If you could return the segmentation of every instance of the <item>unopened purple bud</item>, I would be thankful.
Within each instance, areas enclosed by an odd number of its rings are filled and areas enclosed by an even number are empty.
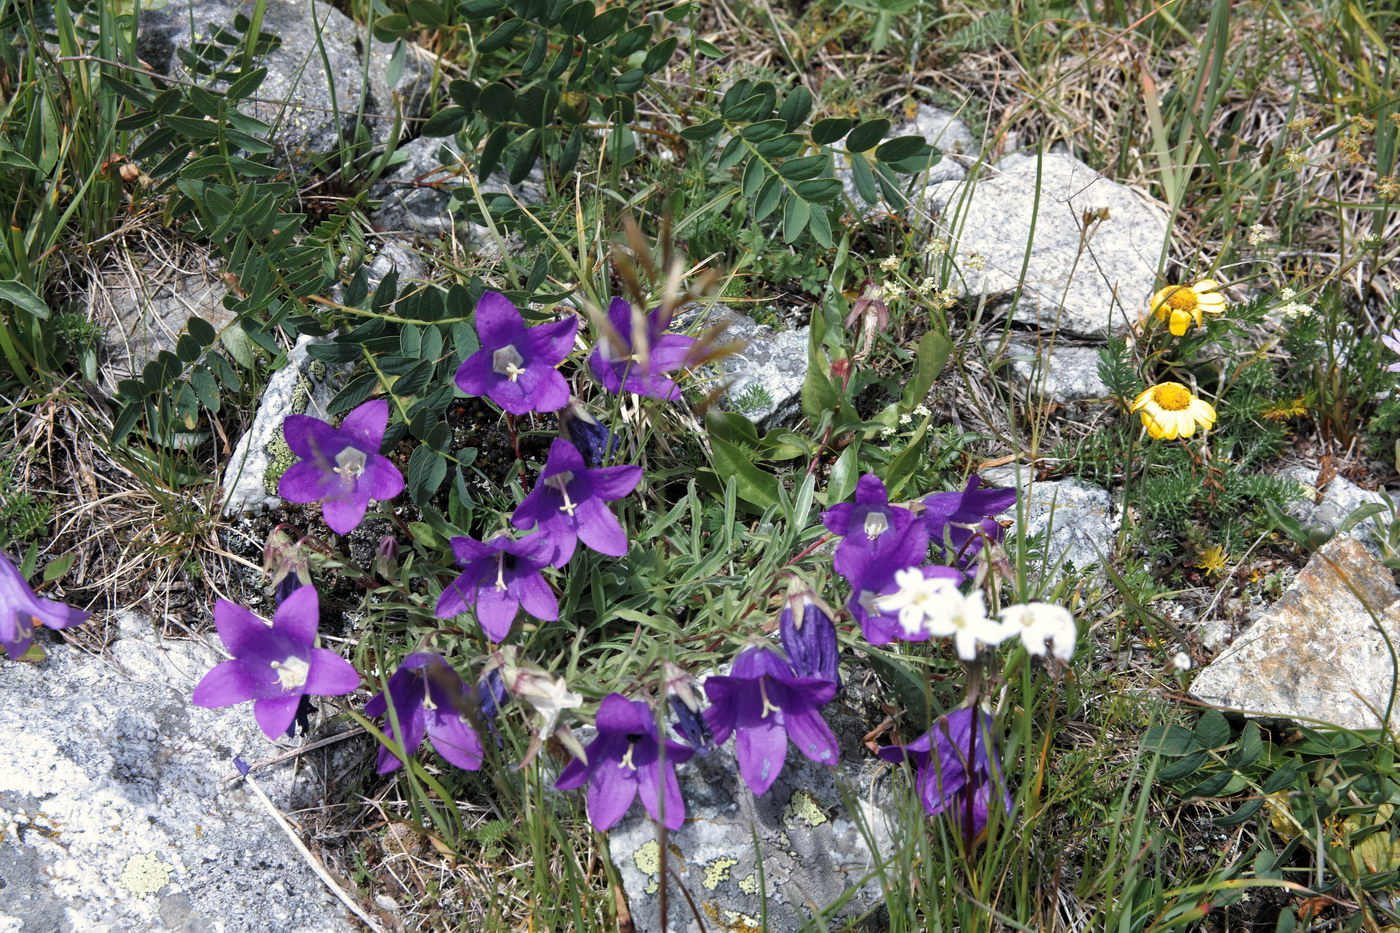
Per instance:
[[[380,540],[377,546],[373,566],[375,573],[383,579],[388,579],[393,570],[396,569],[399,553],[399,544],[396,538],[391,535],[385,535]]]
[[[838,666],[839,648],[831,611],[803,582],[795,580],[785,601],[779,620],[780,637],[791,667],[797,676],[820,678],[841,685]]]
[[[496,727],[495,720],[500,708],[509,701],[510,696],[499,668],[493,667],[484,674],[478,682],[477,691],[478,708],[481,719],[494,738],[498,747],[502,747],[503,741]]]
[[[618,444],[618,440],[606,426],[596,419],[578,399],[571,399],[570,404],[560,411],[559,425],[561,435],[579,450],[588,466],[596,468],[611,458]]]
[[[265,544],[263,570],[271,575],[270,585],[277,590],[279,604],[285,597],[300,587],[312,585],[307,550],[302,544],[303,538],[294,537],[295,530],[291,525],[281,524],[272,529]]]
[[[663,662],[663,684],[662,691],[676,719],[675,727],[677,732],[698,751],[703,754],[712,748],[713,744],[710,731],[701,714],[701,704],[694,680],[685,670],[670,662]]]

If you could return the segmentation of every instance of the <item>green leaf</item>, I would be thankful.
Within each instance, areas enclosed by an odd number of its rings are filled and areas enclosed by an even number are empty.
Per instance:
[[[648,51],[641,66],[642,70],[648,74],[653,74],[665,67],[674,54],[678,44],[678,38],[673,36],[664,40]]]
[[[844,189],[842,184],[839,180],[832,178],[817,178],[795,183],[794,190],[797,196],[811,203],[828,203],[840,197]]]
[[[928,154],[932,148],[923,137],[912,135],[907,135],[893,138],[882,143],[876,148],[875,157],[883,162],[892,162],[917,156]]]
[[[542,29],[537,32],[529,53],[525,61],[520,67],[520,75],[523,80],[530,80],[542,65],[549,46],[549,33],[547,29]]]
[[[794,243],[806,228],[811,216],[811,208],[806,202],[797,197],[790,197],[784,206],[783,219],[783,238],[786,243]]]
[[[596,8],[592,0],[579,0],[564,11],[558,23],[558,27],[562,32],[572,35],[577,35],[593,20]]]
[[[808,230],[817,242],[826,249],[834,249],[835,243],[830,222],[825,210],[819,207],[812,212]]]
[[[754,150],[760,155],[768,159],[786,158],[799,152],[806,144],[805,138],[799,134],[786,134],[754,144]]]
[[[1208,755],[1204,752],[1194,752],[1158,772],[1157,778],[1164,782],[1174,782],[1189,777],[1202,768],[1208,760]]]
[[[527,24],[523,19],[511,18],[497,26],[491,33],[477,44],[477,53],[488,53],[503,47],[510,42],[525,29]]]
[[[830,145],[842,139],[856,123],[854,119],[842,118],[826,118],[816,122],[811,129],[810,135],[813,142],[822,145]]]
[[[16,280],[0,281],[0,301],[8,301],[16,307],[37,318],[45,320],[50,317],[50,310],[45,302],[31,289],[26,285]]]
[[[777,504],[778,477],[755,465],[750,458],[750,454],[743,449],[719,438],[711,436],[715,470],[723,480],[735,479],[737,495],[752,505],[764,509]]]
[[[725,54],[719,47],[708,41],[703,39],[694,39],[695,49],[707,58],[716,59],[724,58]]]
[[[623,6],[618,6],[609,9],[598,15],[581,30],[582,37],[587,43],[597,44],[601,43],[615,34],[624,26],[627,18],[627,8]]]
[[[406,480],[412,502],[420,506],[427,504],[440,486],[447,473],[447,461],[439,454],[426,445],[420,445],[411,453]]]
[[[751,142],[760,142],[774,138],[786,131],[786,122],[780,119],[772,119],[746,125],[739,134],[745,139]]]
[[[770,215],[779,205],[787,190],[776,176],[769,176],[759,190],[755,199],[754,216],[755,222],[760,222]]]
[[[653,28],[649,23],[643,23],[626,32],[622,37],[618,39],[613,48],[613,55],[618,59],[625,59],[645,46],[652,36]]]
[[[448,24],[448,14],[439,3],[428,0],[409,0],[407,7],[407,13],[418,23],[434,29]]]
[[[771,109],[772,97],[763,93],[756,93],[727,108],[722,106],[722,113],[726,119],[737,123],[766,118]]]
[[[45,566],[42,577],[43,583],[49,583],[59,579],[66,575],[71,568],[77,556],[77,551],[71,551],[50,562]]]
[[[1248,821],[1263,807],[1265,801],[1261,796],[1247,801],[1234,813],[1218,818],[1214,821],[1215,825],[1221,827],[1233,827]]]
[[[823,414],[837,408],[840,402],[840,394],[823,370],[813,359],[818,350],[809,347],[809,364],[800,395],[801,404],[804,415],[814,423],[820,420]]]
[[[828,507],[848,500],[855,490],[859,476],[859,455],[860,441],[858,437],[844,449],[831,469],[826,490],[826,503]]]
[[[779,111],[779,117],[783,119],[787,131],[794,131],[805,121],[812,111],[814,100],[812,93],[804,86],[799,85],[790,92]]]
[[[897,496],[914,474],[914,466],[926,453],[922,442],[928,427],[928,420],[926,419],[909,439],[905,448],[885,468],[883,478],[888,488],[891,497]]]
[[[515,107],[515,95],[511,88],[501,82],[493,82],[482,89],[477,104],[481,113],[494,122],[501,123],[511,119],[514,115]]]
[[[742,174],[741,190],[743,198],[753,198],[768,176],[763,162],[755,159],[747,163]]]
[[[930,330],[921,339],[915,354],[915,369],[912,377],[906,386],[902,399],[905,408],[910,409],[922,403],[950,357],[952,345],[938,330]]]
[[[235,322],[224,329],[221,340],[224,347],[235,361],[245,368],[251,370],[255,368],[254,346],[240,322]]]
[[[245,98],[254,92],[266,79],[268,72],[264,66],[252,70],[241,76],[230,85],[225,92],[226,99],[230,102],[236,102]]]
[[[396,13],[380,17],[373,22],[372,31],[375,37],[384,42],[393,42],[403,37],[414,25],[408,15]]]
[[[856,153],[851,155],[852,176],[859,194],[869,204],[874,204],[880,201],[869,161],[863,154]]]
[[[1202,748],[1211,749],[1218,748],[1229,743],[1231,734],[1229,723],[1220,711],[1212,709],[1203,713],[1194,731],[1195,739]]]
[[[682,138],[692,141],[703,141],[711,138],[719,133],[725,127],[722,119],[717,118],[698,124],[683,128],[680,132]]]
[[[744,142],[741,137],[732,137],[721,151],[716,163],[717,168],[722,170],[733,167],[745,153]]]
[[[216,381],[211,371],[203,366],[196,366],[190,374],[190,381],[201,404],[212,413],[218,413],[221,406],[221,400]]]
[[[779,167],[779,173],[784,179],[794,182],[817,178],[825,169],[829,163],[828,158],[824,153],[785,160]]]
[[[1200,750],[1192,732],[1184,727],[1172,724],[1151,727],[1144,733],[1141,743],[1142,750],[1146,753],[1157,753],[1170,757],[1181,757]]]
[[[447,137],[456,134],[462,127],[470,115],[467,110],[459,106],[450,106],[436,113],[423,124],[420,134],[426,137]]]
[[[1265,750],[1258,723],[1251,721],[1245,724],[1234,751],[1227,760],[1227,765],[1233,769],[1244,769],[1252,765],[1262,757]]]
[[[452,100],[469,115],[475,111],[481,90],[474,82],[464,79],[453,79],[449,85],[449,94]]]
[[[861,123],[852,130],[846,140],[846,149],[853,153],[863,153],[875,147],[884,137],[891,127],[891,120],[880,118]]]
[[[183,334],[177,340],[175,353],[182,362],[189,363],[197,359],[201,354],[203,348],[197,340],[188,334]]]

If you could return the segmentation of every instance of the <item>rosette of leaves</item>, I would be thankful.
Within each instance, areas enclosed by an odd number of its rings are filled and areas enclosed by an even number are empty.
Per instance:
[[[858,194],[871,205],[883,200],[898,211],[908,205],[899,176],[920,173],[936,162],[939,154],[923,137],[911,135],[886,139],[892,123],[886,119],[826,118],[807,124],[814,107],[814,96],[803,86],[794,87],[781,98],[775,84],[739,79],[726,90],[713,117],[679,131],[681,136],[697,145],[700,159],[711,160],[721,169],[741,169],[740,194],[750,204],[752,220],[758,224],[777,217],[783,241],[794,244],[806,233],[827,249],[835,246],[833,224],[839,224],[840,206],[844,204],[844,185],[836,175],[837,144],[841,144]]]
[[[421,130],[424,136],[444,137],[461,133],[478,152],[476,174],[483,179],[503,166],[512,184],[523,180],[543,157],[559,172],[569,172],[578,161],[587,134],[578,125],[591,120],[624,126],[636,118],[634,96],[648,77],[663,69],[679,44],[675,36],[653,43],[654,28],[649,22],[630,26],[628,9],[622,5],[599,11],[591,0],[468,0],[455,6],[448,0],[410,0],[405,11],[376,19],[373,28],[376,37],[390,42],[418,28],[451,29],[465,24],[473,38],[472,54],[465,62],[470,76],[449,82],[450,104],[432,115]],[[626,162],[630,134],[612,133],[613,157]],[[667,20],[681,19],[691,11],[688,4],[666,11]]]

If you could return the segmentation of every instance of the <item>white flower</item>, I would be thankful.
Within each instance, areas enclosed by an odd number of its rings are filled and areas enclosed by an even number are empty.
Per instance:
[[[972,253],[964,259],[963,265],[966,269],[974,271],[981,271],[985,269],[987,264],[986,257],[979,253]]]
[[[953,612],[944,620],[946,624],[943,630],[936,630],[931,620],[926,621],[925,628],[932,636],[952,636],[959,657],[965,661],[974,660],[981,644],[996,646],[1006,639],[1007,633],[1004,627],[986,616],[982,595],[979,591],[959,599]]]
[[[1259,223],[1252,224],[1247,235],[1247,241],[1252,246],[1257,246],[1270,239],[1270,238],[1263,224]]]
[[[931,255],[940,255],[948,252],[949,248],[949,243],[945,238],[939,237],[935,237],[925,246],[924,253]]]
[[[898,269],[900,264],[899,257],[891,255],[881,261],[880,266],[884,271],[893,271]]]
[[[955,611],[955,603],[962,602],[962,597],[953,581],[947,578],[926,578],[919,568],[909,568],[895,572],[895,579],[898,589],[894,593],[873,599],[874,607],[881,613],[898,613],[899,624],[909,638],[916,639],[925,634],[950,634],[933,629],[944,627],[944,620]]]
[[[1192,666],[1192,661],[1190,656],[1186,652],[1182,651],[1175,654],[1172,660],[1173,667],[1182,672],[1188,671]]]
[[[913,414],[922,417],[926,417],[930,415],[930,409],[926,406],[922,404],[918,404],[912,410]]]
[[[1019,604],[1006,607],[1001,614],[1004,638],[1019,636],[1028,653],[1041,657],[1047,652],[1047,642],[1053,642],[1052,655],[1058,659],[1067,662],[1072,658],[1078,633],[1073,619],[1069,612],[1061,606],[1039,602]]]

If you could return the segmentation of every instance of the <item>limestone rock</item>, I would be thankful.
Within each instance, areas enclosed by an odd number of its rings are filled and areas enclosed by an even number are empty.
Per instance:
[[[1100,566],[1112,555],[1120,519],[1114,515],[1113,503],[1108,492],[1100,487],[1077,479],[1032,482],[1021,487],[1026,522],[1025,535],[1027,540],[1043,537],[1045,558],[1052,569],[1083,571]],[[981,476],[990,484],[1006,487],[1019,485],[1027,480],[1027,470],[1021,469],[1019,477],[1014,466],[981,471]],[[1017,510],[1014,506],[1000,517],[1015,519]],[[1009,541],[1018,533],[1010,528],[1005,535]]]
[[[174,243],[168,255],[143,257],[138,265],[125,259],[105,266],[88,286],[85,303],[91,320],[105,327],[105,358],[97,372],[103,388],[112,393],[119,380],[140,376],[142,370],[162,350],[173,351],[190,318],[198,315],[219,330],[231,323],[234,315],[221,304],[228,288],[218,275],[218,265],[205,247],[188,248]]]
[[[1385,511],[1352,527],[1345,533],[1361,541],[1373,555],[1382,556],[1380,543],[1385,537],[1377,528],[1377,521],[1387,522],[1395,520],[1381,493],[1364,489],[1342,476],[1334,476],[1320,493],[1316,487],[1320,470],[1296,463],[1280,472],[1279,477],[1298,482],[1301,495],[1287,504],[1285,511],[1307,527],[1314,527],[1333,532],[1357,509],[1370,504],[1386,506]]]
[[[1014,320],[1041,327],[1043,335],[1058,331],[1094,339],[1121,332],[1143,315],[1157,281],[1156,272],[1168,229],[1166,213],[1128,187],[1108,180],[1069,154],[1048,153],[1040,157],[1017,153],[1003,158],[992,169],[968,181],[934,183],[925,192],[926,201],[941,214],[938,231],[954,242],[959,273],[949,285],[968,297],[996,296],[1022,289]],[[1081,254],[1082,213],[1107,207],[1110,217],[1097,228]],[[985,269],[977,272],[966,264],[973,253],[986,259]],[[1034,237],[1024,278],[1019,277],[1034,220]]]
[[[295,459],[282,436],[282,424],[288,414],[307,414],[331,422],[326,406],[335,396],[344,368],[329,367],[310,358],[307,347],[314,343],[329,343],[333,338],[302,335],[290,352],[288,363],[271,377],[263,393],[251,426],[240,438],[224,470],[222,511],[226,515],[260,511],[278,506],[284,501],[276,494],[276,482]]]
[[[1393,657],[1377,626],[1383,627],[1392,643],[1400,646],[1400,593],[1389,571],[1354,538],[1340,536],[1318,550],[1282,597],[1250,628],[1200,672],[1191,687],[1191,694],[1205,703],[1241,711],[1267,721],[1320,720],[1348,729],[1373,729],[1383,726],[1376,711],[1385,711],[1397,672]],[[1400,713],[1392,712],[1388,728],[1400,727]]]
[[[231,933],[339,933],[354,927],[353,917],[330,894],[257,798],[241,782],[226,786],[235,754],[252,763],[278,752],[258,730],[248,704],[212,711],[191,705],[192,687],[221,657],[211,646],[191,641],[159,641],[149,620],[126,613],[111,661],[89,656],[45,634],[49,659],[36,664],[0,660],[0,726],[8,737],[6,753],[0,759],[0,929],[96,933],[142,930],[163,933],[218,929]],[[293,779],[294,767],[281,764],[253,772],[260,785],[283,810],[319,803],[314,778]]]
[[[273,140],[289,164],[298,165],[340,149],[343,133],[353,140],[355,120],[363,113],[375,143],[385,142],[393,125],[394,109],[402,102],[409,117],[421,112],[433,68],[421,52],[410,44],[403,75],[393,89],[386,83],[391,45],[370,40],[364,30],[329,3],[310,6],[295,0],[267,0],[260,31],[275,36],[281,43],[259,61],[269,73],[253,99],[244,103],[247,113],[277,127]],[[236,14],[248,15],[248,8],[232,0],[173,0],[158,10],[141,11],[138,53],[156,71],[189,80],[191,76],[176,53],[209,41],[223,27],[231,30]],[[203,86],[207,79],[193,78]]]
[[[809,327],[781,330],[755,322],[752,318],[716,304],[706,311],[698,323],[697,316],[684,314],[678,317],[676,329],[700,332],[719,326],[724,327],[718,344],[737,342],[745,344],[742,350],[719,361],[714,368],[719,379],[728,385],[721,400],[724,408],[743,415],[756,424],[761,432],[792,423],[800,414],[800,394],[808,369]]]
[[[371,189],[371,197],[382,202],[370,219],[376,229],[388,233],[405,233],[435,237],[455,230],[473,243],[485,242],[491,234],[485,226],[454,219],[450,211],[453,190],[470,186],[464,175],[474,161],[464,161],[460,147],[450,139],[421,137],[401,145],[398,151],[405,159],[395,165],[392,172]],[[547,196],[542,166],[538,165],[519,185],[510,185],[499,171],[477,185],[483,195],[506,194],[527,205],[540,203]]]
[[[1056,344],[1048,353],[1041,352],[1034,343],[1012,339],[1002,352],[1002,357],[1011,360],[1011,369],[1018,381],[1037,397],[1061,403],[1102,399],[1110,394],[1109,388],[1104,384],[1098,373],[1099,352],[1096,348]],[[1000,345],[1000,341],[992,341],[987,346],[988,354],[994,353]]]

